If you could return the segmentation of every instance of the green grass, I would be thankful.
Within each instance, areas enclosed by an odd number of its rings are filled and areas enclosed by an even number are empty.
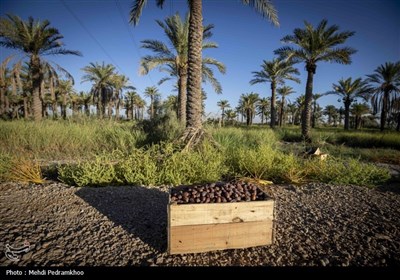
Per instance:
[[[299,128],[285,128],[274,131],[264,127],[237,128],[233,127],[219,128],[206,128],[220,145],[218,149],[206,143],[194,151],[186,152],[177,151],[169,139],[181,129],[173,125],[174,121],[157,123],[153,126],[161,131],[166,130],[161,138],[168,141],[153,144],[155,137],[145,133],[129,122],[118,122],[81,119],[77,121],[52,121],[48,120],[38,123],[22,121],[0,122],[0,180],[4,180],[15,159],[33,158],[44,160],[64,160],[73,159],[75,163],[58,166],[58,175],[60,180],[72,185],[83,186],[100,186],[112,184],[149,185],[176,185],[218,181],[241,177],[248,177],[272,181],[276,183],[300,183],[310,181],[316,181],[340,184],[352,184],[370,186],[381,184],[390,178],[388,171],[365,161],[400,164],[400,151],[397,147],[400,134],[391,132],[383,134],[372,131],[347,132],[336,129],[318,129],[313,131],[314,144],[330,155],[325,162],[306,159],[300,156],[306,145],[302,142]],[[367,149],[363,141],[382,147],[378,149]],[[300,141],[285,145],[281,140]],[[349,143],[361,147],[348,147]]]
[[[114,150],[120,150],[129,151],[144,141],[145,135],[137,130],[133,130],[131,124],[125,123],[119,123],[103,120],[105,121],[94,120],[90,122],[85,122],[77,123],[70,121],[58,121],[46,120],[40,123],[24,121],[14,121],[12,122],[0,121],[0,154],[11,154],[15,156],[24,156],[29,155],[39,159],[55,160],[66,159],[79,159],[104,152],[111,152]]]

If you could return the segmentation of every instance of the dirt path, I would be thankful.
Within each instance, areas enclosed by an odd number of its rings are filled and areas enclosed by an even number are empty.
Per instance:
[[[0,187],[0,265],[34,265],[43,266],[80,265],[95,266],[99,265],[114,266],[137,265],[268,265],[277,266],[303,265],[332,266],[385,266],[400,265],[400,194],[392,191],[371,190],[363,187],[347,186],[331,186],[324,184],[308,184],[301,187],[286,186],[271,186],[270,191],[276,199],[276,221],[275,243],[270,246],[212,252],[207,253],[170,256],[166,254],[166,222],[167,187],[155,188],[133,187],[74,188],[58,183],[53,183],[45,186],[23,185],[12,183],[2,183]],[[22,246],[25,240],[31,244],[30,251],[21,255],[21,260],[13,262],[5,257],[6,243],[15,247]]]

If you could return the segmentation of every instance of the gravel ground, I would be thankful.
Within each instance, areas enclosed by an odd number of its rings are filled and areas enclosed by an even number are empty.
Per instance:
[[[352,186],[335,186],[313,183],[301,186],[281,185],[270,186],[265,191],[276,198],[275,220],[275,240],[273,245],[269,246],[191,254],[170,256],[166,253],[167,241],[166,227],[167,223],[166,208],[168,197],[168,187],[153,188],[137,187],[74,188],[58,183],[53,183],[43,186],[29,185],[25,186],[13,183],[2,183],[0,189],[0,265],[75,266],[88,266],[165,265],[180,266],[184,265],[227,266],[236,265],[293,266],[400,266],[400,194],[393,191],[396,187],[384,191]],[[30,251],[21,255],[21,259],[17,262],[10,261],[5,257],[6,244],[16,247],[22,246],[25,240],[31,243]]]

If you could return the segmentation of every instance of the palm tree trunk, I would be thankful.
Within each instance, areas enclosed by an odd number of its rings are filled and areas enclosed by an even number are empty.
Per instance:
[[[400,111],[398,111],[397,116],[397,122],[396,131],[400,131]]]
[[[314,99],[313,107],[312,122],[312,128],[315,128],[316,122],[316,100]]]
[[[224,118],[225,112],[223,107],[222,109],[221,120],[222,126],[224,126]]]
[[[151,101],[150,108],[150,118],[153,119],[154,117],[154,97],[152,94],[150,97]]]
[[[6,95],[5,97],[6,88],[2,86],[1,85],[0,92],[0,116],[4,114],[5,110],[5,101]]]
[[[32,86],[33,108],[33,116],[35,121],[40,121],[42,118],[42,101],[40,97],[40,88],[42,79],[42,75],[40,72],[40,58],[36,55],[32,55],[30,61],[30,66],[32,78]]]
[[[380,129],[382,131],[384,130],[387,119],[387,106],[389,95],[389,91],[385,90],[382,102],[381,118]]]
[[[189,0],[190,17],[189,21],[188,62],[188,75],[187,98],[187,120],[186,127],[198,129],[202,128],[202,94],[201,90],[202,74],[202,39],[203,35],[202,0]]]
[[[186,117],[187,89],[187,69],[179,69],[180,73],[178,83],[179,88],[178,99],[178,120],[179,120],[181,124],[185,125],[186,121]]]
[[[66,94],[64,94],[66,93],[62,94],[62,106],[61,111],[62,117],[65,121],[66,118],[67,104]]]
[[[120,98],[118,98],[116,102],[116,108],[115,119],[117,120],[119,119],[120,107]]]
[[[284,110],[284,104],[285,100],[284,96],[282,96],[281,105],[280,112],[280,116],[279,125],[281,128],[283,124]]]
[[[265,111],[263,110],[261,110],[261,124],[265,123],[264,122],[264,119]]]
[[[349,101],[345,101],[345,115],[344,128],[345,130],[349,130],[350,124],[349,126],[350,114],[350,105],[351,105]]]
[[[107,105],[107,115],[108,119],[112,119],[112,112],[113,102],[111,101],[109,101]]]
[[[271,84],[271,119],[270,126],[273,130],[275,127],[275,116],[276,118],[275,107],[276,98],[275,96],[276,84],[277,83],[273,82]]]
[[[248,109],[246,109],[246,125],[249,126],[250,124],[250,110]]]
[[[23,105],[24,115],[24,119],[27,120],[29,116],[28,109],[28,98],[29,97],[25,96],[23,98]]]
[[[313,96],[313,77],[315,73],[316,67],[316,65],[307,66],[307,70],[308,74],[307,78],[304,107],[302,114],[302,122],[301,126],[302,130],[302,134],[303,138],[308,142],[311,142],[310,128],[311,120],[311,107]]]

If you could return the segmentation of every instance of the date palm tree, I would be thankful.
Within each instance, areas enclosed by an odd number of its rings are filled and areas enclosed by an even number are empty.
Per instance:
[[[315,128],[317,121],[317,110],[319,106],[317,102],[317,100],[323,96],[323,94],[320,94],[317,93],[313,94],[313,104],[312,121],[312,128]]]
[[[365,103],[357,103],[353,104],[350,110],[352,114],[355,118],[355,128],[356,130],[361,128],[362,120],[363,115],[368,114],[370,111],[370,107]]]
[[[360,78],[353,81],[351,77],[346,80],[342,79],[338,81],[338,84],[333,84],[332,86],[334,91],[326,93],[329,94],[333,94],[337,95],[341,97],[344,105],[344,116],[345,114],[344,129],[349,131],[349,125],[350,107],[353,102],[358,98],[362,98],[366,100],[368,99],[368,95],[371,91],[371,89],[368,85],[367,81],[364,81]]]
[[[282,87],[277,89],[278,94],[281,96],[280,108],[280,112],[279,125],[280,127],[284,125],[285,119],[285,109],[286,99],[285,101],[286,96],[287,96],[295,92],[292,87],[288,86],[284,86]]]
[[[63,119],[66,119],[67,115],[67,104],[69,95],[74,94],[76,93],[74,89],[73,88],[72,82],[68,80],[60,80],[56,89],[56,94],[61,97],[61,115]]]
[[[166,44],[158,40],[146,40],[142,41],[142,48],[148,49],[154,52],[156,55],[148,55],[142,58],[140,70],[141,74],[146,74],[151,70],[155,68],[169,73],[169,76],[160,80],[159,84],[171,79],[171,77],[177,77],[179,106],[178,117],[180,121],[184,124],[186,120],[186,113],[188,64],[188,44],[189,22],[189,16],[183,22],[178,13],[173,16],[166,18],[164,22],[156,20],[157,24],[162,28],[167,37],[172,48],[168,48]],[[210,81],[216,92],[221,94],[222,88],[220,84],[215,78],[212,70],[210,66],[214,65],[221,73],[225,73],[225,66],[220,62],[210,57],[202,58],[202,68],[203,80]],[[213,48],[219,47],[216,43],[204,40],[211,38],[212,34],[211,29],[215,26],[211,25],[203,26],[203,42],[202,49]]]
[[[230,107],[229,101],[227,100],[219,100],[221,101],[217,102],[217,106],[219,106],[220,107],[222,111],[221,116],[221,123],[223,127],[224,125],[225,109]]]
[[[283,43],[294,44],[298,48],[287,46],[278,49],[274,52],[281,57],[293,63],[297,63],[304,62],[307,73],[307,79],[305,93],[305,105],[302,114],[302,134],[305,140],[311,141],[310,129],[311,119],[311,108],[313,92],[313,84],[314,74],[316,73],[317,63],[323,61],[330,62],[334,62],[342,64],[351,64],[351,55],[355,53],[355,49],[348,47],[340,47],[348,38],[354,35],[353,31],[338,32],[339,28],[337,25],[327,26],[328,22],[324,18],[315,29],[312,24],[305,21],[305,29],[297,28],[293,30],[293,35],[288,35],[280,39]]]
[[[97,63],[91,63],[87,66],[82,69],[86,74],[82,78],[82,83],[87,81],[92,83],[91,94],[95,103],[97,104],[97,114],[100,118],[105,116],[105,110],[113,94],[114,86],[113,82],[113,78],[115,73],[115,69],[114,65],[102,63],[101,65]]]
[[[235,112],[233,109],[228,109],[226,110],[225,111],[225,115],[228,122],[233,122],[237,116],[236,110]]]
[[[0,46],[18,50],[29,56],[29,64],[30,74],[32,81],[33,115],[35,121],[40,121],[42,118],[42,102],[40,96],[40,88],[43,78],[41,71],[41,61],[45,55],[65,55],[69,54],[74,55],[81,55],[79,51],[74,51],[63,48],[64,44],[60,40],[64,38],[57,29],[50,26],[50,22],[47,20],[42,21],[34,20],[31,16],[27,21],[23,21],[20,17],[13,15],[7,15],[7,18],[0,18]]]
[[[202,0],[188,0],[189,10],[189,21],[188,68],[187,101],[187,116],[186,129],[182,138],[186,143],[194,143],[199,141],[193,141],[194,138],[200,139],[204,133],[202,129],[202,91],[201,87],[202,77],[202,48],[203,30]],[[252,7],[264,17],[269,19],[274,25],[279,25],[278,20],[277,13],[270,0],[242,0],[242,3]],[[135,25],[137,25],[142,11],[148,0],[135,0],[130,13],[130,21]],[[157,6],[162,7],[165,1],[163,0],[157,0]]]
[[[324,115],[328,116],[328,125],[331,125],[332,121],[332,120],[335,116],[336,115],[338,114],[337,108],[333,105],[327,105],[325,108],[324,113],[323,111]]]
[[[246,120],[246,125],[249,126],[251,125],[254,118],[255,114],[256,107],[259,100],[259,95],[256,93],[250,92],[252,93],[242,94],[239,102],[243,108],[245,112]]]
[[[129,80],[129,78],[122,74],[114,74],[112,77],[112,81],[114,89],[113,101],[115,102],[115,119],[118,120],[119,118],[120,107],[121,105],[122,91],[126,89],[135,90],[135,87],[131,86]]]
[[[385,126],[388,114],[392,108],[393,103],[400,98],[400,61],[395,63],[387,62],[383,65],[381,65],[374,70],[374,74],[368,75],[367,83],[368,82],[375,86],[374,87],[372,96],[371,101],[374,111],[374,112],[381,111],[381,115],[380,130],[383,131]]]
[[[271,118],[270,127],[273,128],[275,127],[276,117],[276,109],[275,111],[276,103],[276,89],[278,85],[283,84],[285,80],[291,80],[300,83],[300,80],[293,75],[299,75],[299,71],[293,67],[291,63],[286,62],[281,59],[276,58],[271,61],[264,60],[262,66],[261,64],[262,70],[260,71],[256,71],[252,72],[254,77],[249,83],[253,85],[259,83],[270,83],[271,91]]]
[[[153,119],[155,115],[154,105],[156,97],[160,95],[157,88],[154,86],[150,87],[147,87],[144,92],[144,94],[145,96],[150,98],[150,118]]]
[[[269,108],[271,101],[270,103],[270,98],[261,98],[257,104],[258,113],[261,117],[261,124],[265,123],[264,122],[264,118],[266,115],[267,110],[268,112],[268,106]]]

